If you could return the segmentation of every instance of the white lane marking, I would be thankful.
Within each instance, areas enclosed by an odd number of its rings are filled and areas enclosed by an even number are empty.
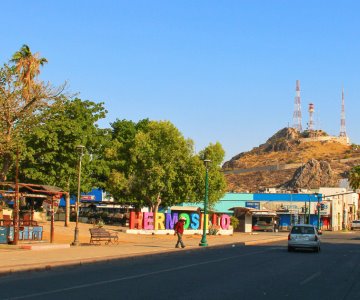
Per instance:
[[[203,262],[186,265],[172,268],[165,269],[157,271],[151,272],[130,276],[95,282],[78,285],[71,286],[71,287],[36,293],[24,295],[25,296],[18,296],[5,299],[6,300],[12,299],[13,300],[20,299],[24,299],[54,294],[79,289],[102,285],[117,282],[136,279],[149,276],[185,269],[199,266],[214,263],[221,262],[232,259],[245,256],[254,255],[270,252],[272,250],[263,250],[265,251],[260,251],[222,258],[214,260],[211,260]]]
[[[312,280],[317,277],[321,275],[321,272],[317,272],[315,273],[301,282],[300,281],[300,285],[304,285]]]

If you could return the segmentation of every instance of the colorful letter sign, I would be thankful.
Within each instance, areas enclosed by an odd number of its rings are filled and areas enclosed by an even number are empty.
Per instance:
[[[204,220],[204,214],[192,213],[191,214],[185,213],[181,213],[179,216],[178,213],[156,213],[148,212],[140,213],[130,212],[130,229],[159,230],[169,229],[172,230],[175,224],[180,218],[180,217],[184,217],[185,219],[184,229],[198,230],[203,228]],[[230,223],[230,217],[225,214],[219,215],[213,214],[211,218],[212,224],[218,225],[225,230],[229,229]],[[206,219],[205,223],[207,228],[209,227],[209,215],[206,215]]]

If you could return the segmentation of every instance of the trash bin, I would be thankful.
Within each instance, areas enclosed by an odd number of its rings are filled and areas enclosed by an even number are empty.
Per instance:
[[[0,226],[0,244],[7,244],[8,242],[8,228],[10,227]]]

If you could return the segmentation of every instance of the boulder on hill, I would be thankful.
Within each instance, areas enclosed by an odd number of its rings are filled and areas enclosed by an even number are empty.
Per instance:
[[[317,188],[321,186],[333,187],[337,186],[337,175],[333,172],[329,162],[325,161],[319,161],[315,159],[310,159],[305,165],[300,167],[296,170],[292,179],[284,184],[279,186],[287,189],[308,188],[307,189]]]

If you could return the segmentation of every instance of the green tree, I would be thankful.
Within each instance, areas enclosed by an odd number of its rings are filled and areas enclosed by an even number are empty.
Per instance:
[[[360,166],[355,166],[350,170],[349,177],[350,186],[355,190],[360,189]]]
[[[63,105],[60,107],[51,107],[43,112],[38,121],[38,126],[27,136],[24,158],[21,164],[21,179],[31,182],[58,186],[68,191],[75,191],[77,186],[77,169],[79,154],[76,150],[77,145],[85,145],[85,154],[83,157],[81,186],[83,191],[88,191],[93,187],[104,187],[109,174],[109,169],[104,157],[104,150],[111,137],[109,129],[99,129],[96,123],[98,120],[105,117],[106,113],[102,103],[96,103],[89,101],[83,101],[77,98],[72,100],[63,97]],[[42,121],[45,118],[46,122]]]
[[[197,198],[197,186],[195,185],[199,180],[199,159],[193,158],[193,142],[190,140],[186,140],[176,127],[168,121],[159,121],[161,122],[150,121],[145,128],[137,132],[135,137],[134,146],[130,151],[132,164],[131,171],[128,181],[132,196],[138,200],[140,206],[145,205],[149,207],[152,211],[156,212],[160,204],[168,206],[188,200],[189,201]]]
[[[209,206],[212,208],[217,201],[224,196],[226,189],[226,181],[223,173],[221,168],[221,164],[223,161],[225,156],[225,152],[220,143],[218,142],[214,144],[211,144],[199,153],[199,158],[202,160],[208,159],[212,161],[208,164],[209,184]],[[205,168],[203,172],[205,173]]]
[[[111,141],[107,146],[105,150],[104,156],[107,162],[110,172],[106,185],[106,189],[117,199],[122,202],[134,202],[133,204],[137,204],[130,192],[128,179],[129,179],[132,168],[131,154],[131,150],[134,146],[135,141],[135,137],[138,131],[144,130],[149,122],[147,118],[136,123],[128,120],[117,120],[111,124],[112,130],[112,137]]]
[[[13,162],[14,158],[14,153],[18,151],[23,152],[24,139],[38,124],[38,116],[48,107],[60,105],[59,97],[63,90],[65,85],[58,88],[53,88],[48,82],[47,84],[37,79],[40,71],[40,66],[44,64],[45,60],[37,55],[32,55],[29,47],[23,47],[20,51],[15,54],[12,61],[13,65],[4,64],[0,71],[0,164],[1,168],[0,173],[0,181],[5,180]]]

